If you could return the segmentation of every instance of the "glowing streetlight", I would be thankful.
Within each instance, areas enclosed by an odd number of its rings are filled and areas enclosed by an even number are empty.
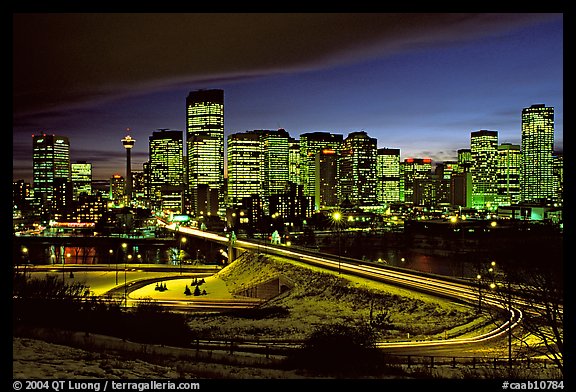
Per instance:
[[[478,285],[478,293],[479,301],[478,306],[479,314],[481,311],[481,303],[482,299],[481,292],[481,282],[482,276],[479,274],[477,274],[476,279],[477,277]]]
[[[341,269],[341,259],[340,261],[341,255],[340,234],[340,224],[342,217],[342,215],[340,211],[336,211],[332,213],[332,218],[335,223],[337,228],[338,244],[338,272],[340,275]]]
[[[179,257],[179,263],[180,275],[182,275],[182,262],[183,256],[182,251],[182,247],[186,242],[187,241],[186,237],[182,237],[180,241],[180,245],[178,257]]]

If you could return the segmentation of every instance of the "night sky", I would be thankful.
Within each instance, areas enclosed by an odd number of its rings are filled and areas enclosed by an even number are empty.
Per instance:
[[[225,135],[251,130],[284,128],[295,138],[306,132],[323,131],[343,134],[363,130],[378,140],[378,147],[400,148],[402,157],[431,157],[435,162],[456,159],[456,150],[470,147],[470,132],[483,129],[499,131],[499,141],[520,144],[521,108],[540,103],[555,107],[555,150],[563,150],[563,15],[547,13],[505,14],[385,13],[315,13],[307,14],[271,13],[162,14],[150,13],[96,14],[22,13],[13,15],[13,179],[32,180],[32,134],[47,133],[70,137],[72,161],[83,160],[93,163],[94,179],[105,179],[116,173],[125,174],[125,151],[120,143],[128,127],[136,142],[132,155],[133,170],[140,170],[148,157],[148,139],[158,127],[185,131],[185,100],[190,90],[209,88],[225,89]]]

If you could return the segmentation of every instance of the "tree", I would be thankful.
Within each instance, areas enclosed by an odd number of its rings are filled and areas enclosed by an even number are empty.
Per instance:
[[[188,296],[192,294],[192,293],[189,287],[188,286],[187,284],[185,288],[184,294]]]
[[[201,295],[201,290],[200,292],[199,286],[195,286],[194,295],[194,296],[198,296]]]

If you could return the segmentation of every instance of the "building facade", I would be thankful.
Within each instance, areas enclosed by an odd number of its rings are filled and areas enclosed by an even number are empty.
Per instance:
[[[219,89],[199,90],[190,92],[186,100],[186,147],[188,182],[188,189],[192,214],[199,216],[200,212],[215,211],[221,216],[225,214],[223,189],[224,181],[224,91]],[[207,185],[209,193],[217,195],[218,205],[200,206],[198,202],[198,185]]]
[[[522,130],[521,141],[522,169],[521,192],[521,200],[527,202],[533,202],[545,199],[550,200],[553,198],[554,190],[553,167],[554,121],[554,107],[547,107],[543,104],[536,104],[522,110],[522,119],[521,126]]]

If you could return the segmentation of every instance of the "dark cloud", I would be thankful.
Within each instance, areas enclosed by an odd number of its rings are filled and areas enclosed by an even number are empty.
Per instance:
[[[450,44],[487,35],[500,34],[522,25],[562,17],[558,14],[455,14],[326,13],[295,14],[283,13],[218,13],[214,14],[128,13],[60,13],[32,14],[14,14],[13,57],[13,94],[15,119],[25,113],[54,110],[65,105],[76,104],[185,83],[198,83],[223,79],[246,78],[275,73],[319,68],[417,48]]]

